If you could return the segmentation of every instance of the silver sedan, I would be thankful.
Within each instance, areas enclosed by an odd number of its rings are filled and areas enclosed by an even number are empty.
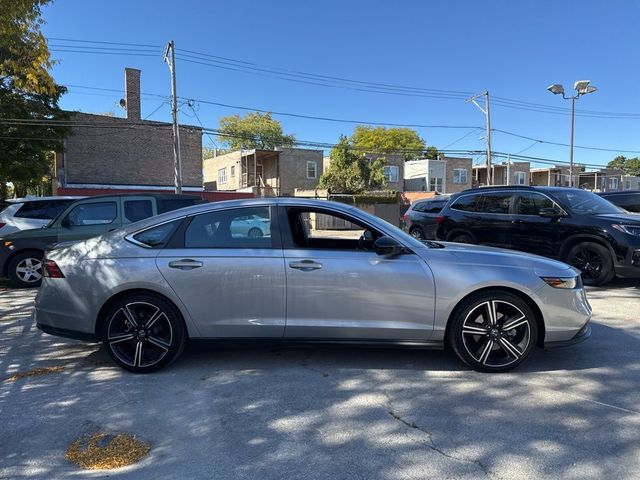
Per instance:
[[[506,371],[524,362],[537,346],[563,346],[588,338],[591,312],[578,271],[565,264],[536,256],[498,249],[461,244],[421,242],[384,221],[353,207],[328,201],[278,198],[221,202],[190,207],[147,219],[106,235],[70,245],[60,244],[47,252],[43,263],[45,277],[37,296],[35,315],[38,327],[46,333],[102,343],[115,362],[132,372],[150,372],[168,365],[181,354],[188,339],[251,339],[415,345],[440,348],[448,344],[460,359],[474,369],[491,372]],[[241,234],[233,225],[245,218],[260,218],[263,235]]]

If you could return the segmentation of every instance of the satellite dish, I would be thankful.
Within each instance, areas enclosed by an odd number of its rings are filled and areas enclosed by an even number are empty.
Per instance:
[[[119,103],[120,107],[123,107],[121,108],[125,109],[127,108],[126,101],[124,98],[121,98],[118,103]]]

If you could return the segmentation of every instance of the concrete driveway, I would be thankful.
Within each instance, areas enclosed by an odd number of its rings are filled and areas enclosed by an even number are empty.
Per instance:
[[[525,366],[510,374],[492,375],[471,372],[446,352],[322,347],[296,348],[237,348],[191,347],[175,365],[154,375],[132,375],[112,365],[99,347],[40,334],[30,319],[34,291],[0,289],[0,478],[132,478],[361,479],[490,478],[637,479],[640,469],[640,282],[618,281],[608,288],[590,289],[589,297],[594,308],[593,335],[588,342],[566,349],[538,353]],[[82,471],[65,460],[66,447],[79,435],[97,431],[132,433],[153,446],[149,456],[136,465],[109,471]],[[38,375],[11,378],[49,367]]]

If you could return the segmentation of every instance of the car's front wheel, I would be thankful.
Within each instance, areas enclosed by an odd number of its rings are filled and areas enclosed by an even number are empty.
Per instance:
[[[43,273],[42,268],[43,253],[36,251],[26,251],[15,255],[8,264],[8,277],[12,286],[22,288],[37,287],[41,285]]]
[[[502,372],[510,370],[524,362],[531,354],[536,344],[538,335],[538,327],[535,315],[526,302],[511,293],[499,291],[487,291],[466,299],[457,307],[452,316],[448,340],[456,355],[474,370],[486,372]]]
[[[155,295],[142,293],[129,295],[117,301],[109,311],[102,327],[102,340],[107,351],[114,361],[123,368],[136,373],[147,373],[161,369],[177,359],[184,349],[187,337],[186,330],[180,313],[175,306],[163,298]]]
[[[599,244],[590,242],[583,242],[572,247],[567,256],[567,263],[581,270],[583,283],[590,286],[602,285],[611,281],[615,276],[615,271],[611,255],[607,248]]]

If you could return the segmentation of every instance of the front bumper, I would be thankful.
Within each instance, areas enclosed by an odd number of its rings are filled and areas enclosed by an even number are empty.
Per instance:
[[[591,327],[589,323],[587,323],[572,338],[568,340],[559,341],[545,342],[544,347],[546,349],[550,349],[566,347],[574,345],[582,342],[590,338],[592,332]]]
[[[615,265],[615,271],[618,276],[626,278],[640,278],[640,249],[634,249],[630,248],[623,261],[618,260]]]

